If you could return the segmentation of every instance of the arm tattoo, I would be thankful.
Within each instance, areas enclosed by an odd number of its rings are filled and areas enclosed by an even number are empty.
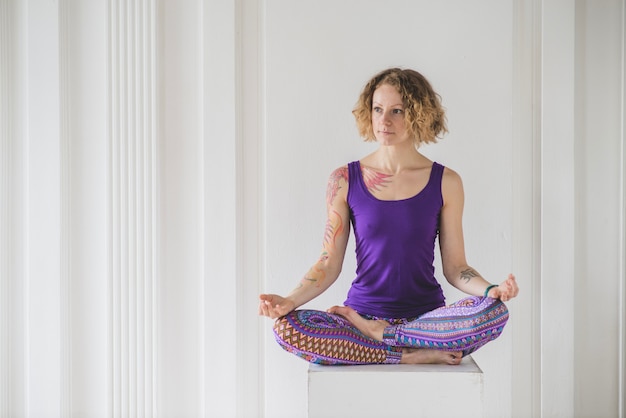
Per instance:
[[[344,231],[343,221],[340,214],[336,211],[332,210],[329,215],[325,229],[324,238],[324,248],[329,248],[326,246],[334,247],[336,239],[336,237]]]
[[[479,275],[476,271],[470,268],[467,269],[462,271],[460,275],[460,279],[465,281],[467,283],[474,277],[478,277]]]
[[[328,253],[325,251],[323,251],[318,261],[307,273],[302,279],[300,284],[297,288],[303,287],[305,283],[315,284],[319,287],[327,276],[323,268],[324,263],[328,258]]]
[[[344,231],[343,219],[339,213],[332,209],[333,202],[339,191],[341,179],[347,183],[348,175],[348,167],[346,166],[335,170],[331,175],[328,183],[326,196],[329,213],[327,222],[325,227],[323,251],[318,261],[307,273],[302,279],[297,288],[301,288],[306,284],[314,284],[319,287],[326,277],[325,267],[324,265],[329,256],[329,252],[335,245],[336,237]]]
[[[337,195],[339,188],[340,190],[339,182],[343,179],[347,184],[348,178],[348,167],[346,166],[335,170],[331,175],[329,181],[328,181],[326,197],[328,206],[332,205],[332,203]]]

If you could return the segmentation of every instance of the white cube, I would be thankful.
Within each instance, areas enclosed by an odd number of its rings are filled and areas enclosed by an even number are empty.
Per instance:
[[[458,366],[440,365],[368,365],[346,366],[326,366],[311,364],[308,371],[308,418],[327,418],[344,417],[348,418],[383,417],[401,418],[406,417],[483,417],[483,372],[469,355]]]

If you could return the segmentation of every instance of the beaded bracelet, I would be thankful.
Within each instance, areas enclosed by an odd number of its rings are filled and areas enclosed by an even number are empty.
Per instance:
[[[486,289],[484,293],[484,297],[487,297],[490,290],[491,289],[495,287],[499,287],[498,286],[497,284],[491,284],[493,285],[489,285]]]

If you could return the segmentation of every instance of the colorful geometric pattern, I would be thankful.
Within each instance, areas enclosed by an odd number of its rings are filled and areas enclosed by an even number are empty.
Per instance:
[[[500,300],[496,299],[472,296],[464,299],[449,306],[436,309],[423,315],[417,319],[402,325],[392,325],[386,328],[383,335],[384,342],[394,346],[437,349],[447,351],[462,351],[464,356],[473,352],[488,342],[497,338],[501,333],[508,319],[508,309]]]
[[[392,324],[384,330],[384,341],[378,341],[366,336],[343,317],[316,310],[295,310],[277,320],[274,325],[274,333],[277,341],[282,348],[312,363],[332,365],[349,364],[399,363],[402,355],[402,347],[427,348],[449,351],[462,351],[464,356],[471,353],[499,336],[508,319],[508,310],[502,302],[493,298],[469,297],[449,306],[436,309],[417,318],[381,318],[364,315],[367,319],[383,319]]]
[[[400,347],[390,347],[381,341],[377,341],[366,336],[342,317],[325,312],[313,310],[296,310],[275,321],[274,332],[277,342],[286,350],[312,363],[321,364],[362,364],[385,363],[399,363],[402,351]]]

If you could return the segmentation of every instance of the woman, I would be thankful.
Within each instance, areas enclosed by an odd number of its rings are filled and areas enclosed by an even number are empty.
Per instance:
[[[444,112],[439,97],[421,74],[413,70],[392,68],[377,74],[366,85],[353,112],[360,134],[368,141],[378,141],[379,149],[364,158],[337,169],[330,176],[327,191],[327,219],[321,256],[287,297],[271,294],[260,294],[259,314],[275,319],[274,331],[277,340],[283,348],[311,362],[323,364],[430,363],[459,364],[463,357],[499,336],[508,318],[508,311],[503,303],[518,295],[518,287],[512,274],[499,285],[492,285],[466,262],[462,226],[464,195],[460,176],[455,172],[431,161],[418,151],[421,144],[434,142],[447,131]],[[357,267],[356,275],[343,306],[334,306],[326,312],[296,309],[324,292],[339,277],[349,236],[350,223],[355,231]],[[449,283],[471,296],[446,307],[441,287],[434,277],[434,249],[438,234],[444,276]]]

